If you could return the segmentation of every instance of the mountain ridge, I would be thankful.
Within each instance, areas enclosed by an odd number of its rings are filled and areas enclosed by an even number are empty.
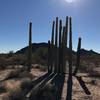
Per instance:
[[[39,48],[41,47],[46,48],[48,47],[48,43],[44,42],[40,42],[42,43],[32,43],[32,52],[34,52]],[[87,50],[83,48],[81,50],[81,54],[84,55],[93,55],[91,54],[99,55],[100,57],[100,53],[97,52],[91,49],[92,50]],[[17,54],[24,53],[28,50],[28,46],[25,47],[15,52]],[[74,50],[73,50],[74,53],[78,52]]]

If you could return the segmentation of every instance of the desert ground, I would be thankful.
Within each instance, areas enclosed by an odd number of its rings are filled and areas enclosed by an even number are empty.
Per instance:
[[[31,72],[25,71],[24,67],[26,66],[18,65],[14,66],[7,69],[0,70],[0,100],[66,100],[67,92],[67,82],[68,74],[65,75],[65,78],[62,77],[64,76],[53,74],[47,74],[47,71],[43,69],[40,69],[38,64],[34,64],[31,70]],[[73,91],[72,96],[73,100],[99,100],[100,98],[100,77],[92,77],[87,74],[89,73],[78,73],[78,76],[82,76],[82,78],[84,81],[87,87],[91,93],[91,95],[87,95],[82,88],[79,83],[77,79],[73,76]],[[36,99],[33,99],[34,98]]]

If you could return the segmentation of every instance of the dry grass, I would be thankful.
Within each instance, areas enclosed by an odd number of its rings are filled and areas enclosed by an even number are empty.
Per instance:
[[[93,79],[95,78],[89,77],[83,77],[83,79],[85,82],[87,86],[91,93],[91,95],[89,96],[85,94],[83,90],[80,86],[77,80],[76,81],[75,77],[73,83],[74,81],[73,85],[74,83],[73,88],[73,99],[78,100],[99,100],[100,96],[100,91],[99,93],[100,89],[99,91],[100,87],[100,80],[97,78]],[[92,84],[92,80],[96,80],[96,84]]]
[[[2,89],[2,91],[0,93],[0,100],[11,100],[9,99],[12,95],[12,97],[21,97],[24,92],[23,90],[28,88],[29,86],[30,88],[31,82],[32,79],[36,79],[45,74],[46,72],[47,71],[42,71],[42,70],[38,68],[34,68],[31,70],[31,74],[27,74],[29,73],[27,72],[20,73],[19,77],[21,78],[15,78],[6,80],[1,82],[0,85],[0,89]],[[76,78],[74,76],[73,79],[73,100],[99,100],[100,96],[100,79],[95,77],[96,78],[90,77],[86,77],[89,75],[85,73],[81,74],[80,72],[78,75],[84,76],[82,78],[85,82],[87,86],[91,93],[91,95],[90,96],[86,95],[81,87],[78,82]],[[44,88],[44,90],[42,90],[42,95],[46,98],[48,98],[45,100],[49,100],[51,98],[52,98],[51,100],[53,100],[53,98],[55,95],[54,95],[56,91],[53,90],[54,87],[53,86],[49,84],[49,85]],[[67,88],[67,77],[68,77],[66,74],[66,79],[65,79],[62,95],[62,99],[60,100],[66,100]],[[6,71],[1,71],[0,73],[0,77],[3,72],[4,75],[4,72],[8,71],[9,73],[9,70],[4,70]]]

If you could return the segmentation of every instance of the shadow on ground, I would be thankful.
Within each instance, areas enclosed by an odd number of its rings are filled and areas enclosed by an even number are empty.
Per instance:
[[[29,100],[61,100],[61,97],[64,83],[65,77],[65,75],[60,74],[48,73],[44,75],[33,82],[34,85],[32,91],[31,91]]]

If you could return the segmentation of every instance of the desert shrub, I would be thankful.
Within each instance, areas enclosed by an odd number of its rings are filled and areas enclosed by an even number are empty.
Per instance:
[[[22,54],[13,54],[13,56],[8,56],[8,54],[0,56],[0,67],[1,69],[5,69],[7,66],[12,65],[25,65],[27,61],[27,59],[26,55]]]
[[[15,54],[12,58],[13,63],[12,61],[12,63],[21,65],[25,65],[27,61],[27,56],[23,54]]]
[[[48,67],[44,65],[44,66],[41,65],[40,67],[41,71],[46,71]]]
[[[31,100],[56,100],[55,96],[56,98],[56,91],[52,85],[50,84],[48,85],[43,88],[39,89],[40,90],[36,93],[33,93],[31,97]]]
[[[8,62],[7,61],[6,57],[2,55],[1,57],[0,55],[0,69],[5,69],[5,67],[6,67]]]
[[[12,57],[14,53],[14,51],[13,50],[9,51],[8,56],[8,57]]]
[[[34,63],[39,63],[37,64],[47,65],[47,49],[45,49],[41,47],[42,48],[39,48],[35,53],[34,52],[32,56],[33,62]]]
[[[89,66],[87,62],[81,60],[79,70],[79,72],[88,72],[88,68]]]
[[[47,59],[47,48],[40,47],[35,53],[39,54],[37,55],[41,57],[39,58],[46,59]]]

